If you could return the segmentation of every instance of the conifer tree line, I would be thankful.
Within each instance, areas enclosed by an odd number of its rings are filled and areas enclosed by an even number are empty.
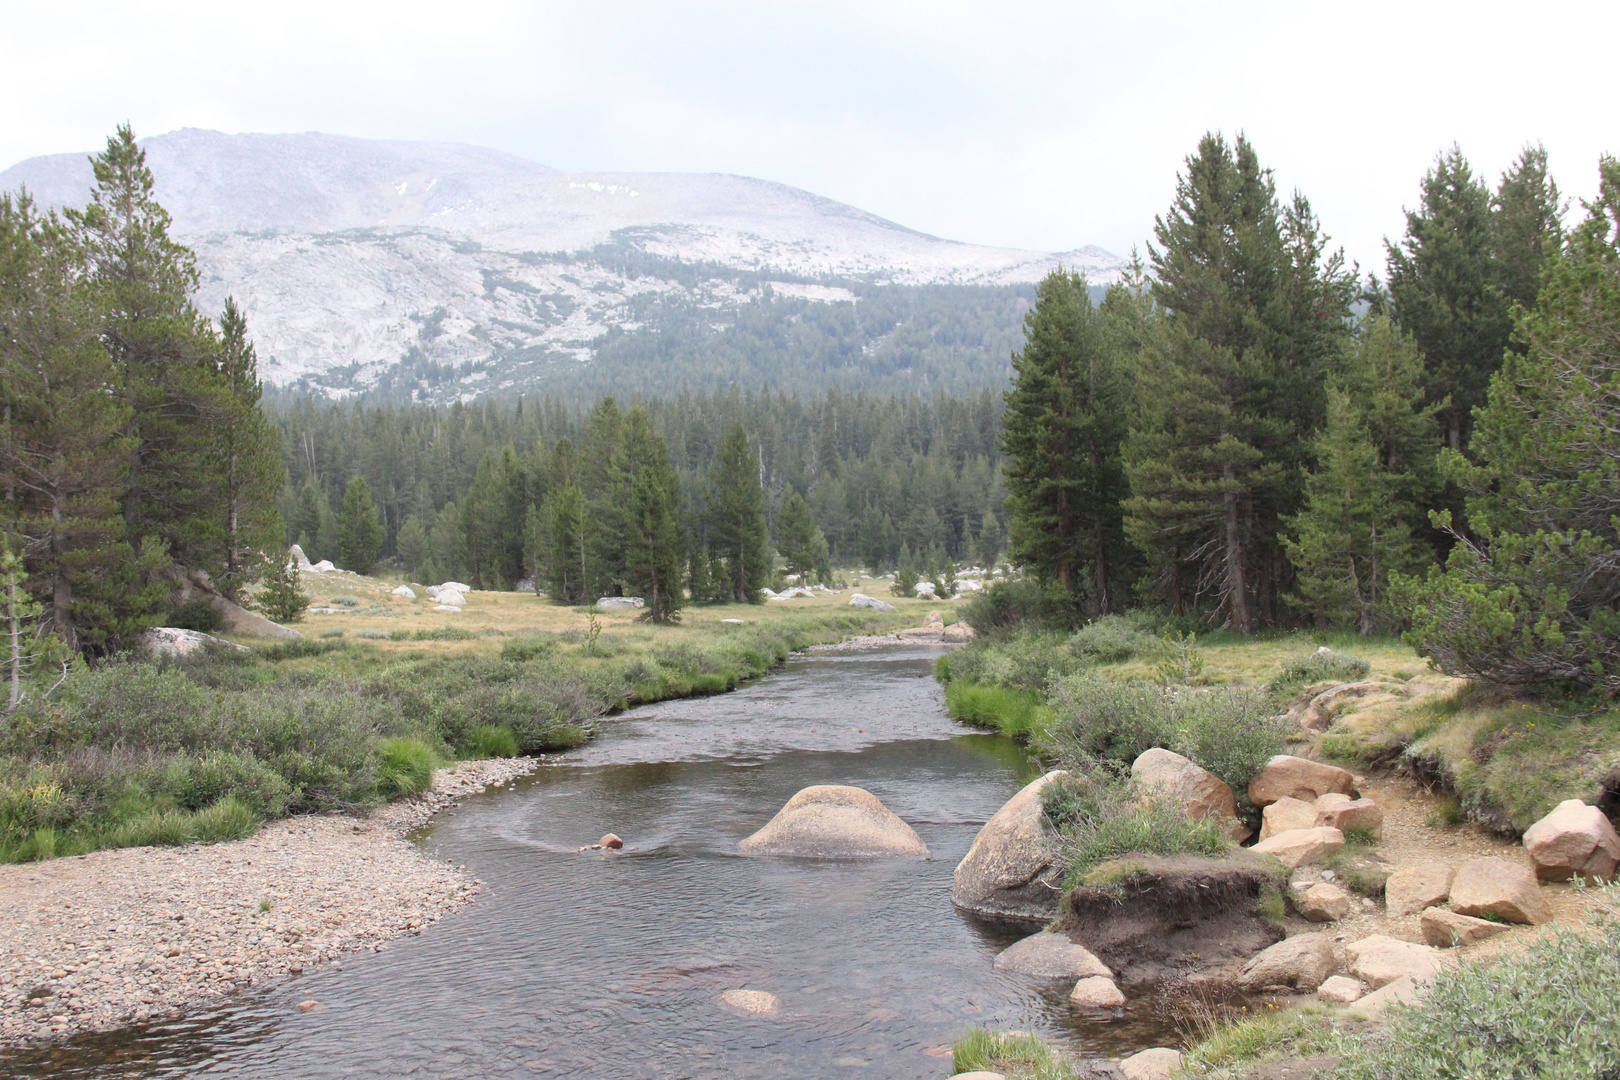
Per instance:
[[[127,645],[141,629],[164,622],[174,568],[207,572],[220,593],[235,599],[262,568],[265,552],[281,552],[283,529],[274,498],[285,476],[275,432],[258,407],[261,389],[246,320],[233,302],[213,321],[190,301],[199,283],[190,251],[169,237],[170,217],[153,198],[153,177],[129,127],[121,127],[93,161],[94,185],[88,206],[42,213],[26,193],[0,196],[0,542],[23,560],[24,588],[42,607],[34,630],[75,650],[96,653]]]
[[[1388,243],[1385,276],[1362,278],[1333,245],[1304,195],[1282,196],[1249,140],[1208,134],[1184,163],[1171,207],[1157,219],[1146,257],[1095,305],[1081,276],[1059,271],[1041,283],[1007,397],[1004,434],[1011,556],[1044,579],[1078,619],[1141,603],[1244,633],[1271,626],[1331,625],[1367,632],[1406,625],[1413,615],[1415,581],[1447,557],[1474,558],[1498,526],[1480,498],[1502,482],[1482,480],[1481,430],[1497,431],[1498,386],[1530,361],[1549,281],[1578,254],[1563,231],[1564,204],[1540,146],[1527,148],[1493,187],[1453,147],[1423,179],[1403,237]],[[1406,599],[1392,604],[1391,581]]]
[[[998,440],[1002,404],[993,390],[962,397],[875,396],[834,390],[812,398],[735,389],[624,405],[607,397],[586,413],[553,398],[397,408],[299,401],[275,415],[288,475],[279,498],[289,541],[301,543],[309,557],[354,569],[390,557],[419,580],[459,579],[480,588],[510,587],[525,579],[565,601],[641,591],[628,574],[627,515],[646,502],[650,475],[674,495],[673,509],[657,518],[659,536],[672,527],[686,587],[696,599],[744,598],[771,581],[778,553],[791,573],[826,575],[833,565],[889,568],[910,561],[992,562],[1005,545]],[[351,486],[363,484],[381,534],[377,553],[348,550],[343,541]],[[760,514],[767,530],[764,541],[749,539]],[[644,501],[631,499],[639,477]]]

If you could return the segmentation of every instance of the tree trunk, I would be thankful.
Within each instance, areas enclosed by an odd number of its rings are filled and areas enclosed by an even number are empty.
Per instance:
[[[1250,633],[1253,628],[1253,618],[1249,608],[1244,562],[1245,552],[1240,529],[1238,496],[1236,491],[1228,490],[1224,496],[1225,510],[1225,536],[1223,602],[1228,614],[1228,622],[1232,629],[1240,633]],[[1223,467],[1223,476],[1230,486],[1235,480],[1234,472],[1230,464]]]

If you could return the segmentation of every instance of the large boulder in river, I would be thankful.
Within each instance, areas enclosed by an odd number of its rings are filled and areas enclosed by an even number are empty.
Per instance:
[[[1550,813],[1531,826],[1523,836],[1524,846],[1536,865],[1536,874],[1540,880],[1567,880],[1576,875],[1605,879],[1613,878],[1620,860],[1620,836],[1601,810],[1578,799],[1570,799],[1562,802]]]
[[[822,858],[852,858],[898,856],[929,857],[929,850],[915,831],[870,793],[854,786],[819,785],[805,788],[792,797],[767,825],[741,842],[738,849],[744,853]]]
[[[1058,862],[1057,834],[1050,828],[1042,803],[1045,786],[1070,776],[1060,769],[1032,781],[1009,800],[983,827],[953,876],[952,899],[955,906],[980,915],[1026,923],[1045,924],[1057,914],[1062,870]]]

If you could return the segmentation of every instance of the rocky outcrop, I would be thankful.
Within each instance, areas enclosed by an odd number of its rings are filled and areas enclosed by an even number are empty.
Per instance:
[[[1497,857],[1488,857],[1473,860],[1459,868],[1449,890],[1452,910],[1465,915],[1500,918],[1513,923],[1538,924],[1551,919],[1551,910],[1541,893],[1534,873],[1522,865]]]
[[[995,969],[1039,977],[1072,979],[1096,976],[1112,977],[1113,972],[1092,953],[1063,934],[1044,931],[1020,940],[997,955],[993,965]]]
[[[805,788],[792,797],[768,824],[738,845],[743,853],[821,858],[855,858],[897,856],[928,857],[929,850],[914,830],[863,788],[837,785],[819,785]]]
[[[1285,796],[1264,807],[1262,811],[1262,826],[1259,839],[1263,841],[1284,832],[1315,828],[1318,810],[1315,803]]]
[[[153,656],[169,656],[186,657],[212,646],[231,651],[247,651],[245,647],[201,632],[186,629],[166,627],[156,627],[147,630],[144,635],[144,642],[147,649]]]
[[[313,569],[311,562],[299,544],[295,543],[289,547],[289,557],[299,571],[308,571]]]
[[[210,600],[211,604],[222,616],[226,632],[242,636],[284,640],[298,639],[302,636],[297,630],[278,624],[259,614],[248,610],[222,597],[215,595]]]
[[[1276,941],[1281,934],[1260,913],[1261,896],[1280,887],[1285,872],[1276,860],[1240,848],[1225,858],[1130,855],[1100,865],[1087,872],[1084,884],[1067,894],[1068,910],[1051,928],[1081,942],[1115,972],[1120,985],[1133,986],[1185,973],[1187,956],[1197,956],[1202,967],[1213,968],[1245,960]]]
[[[1435,862],[1397,871],[1389,876],[1385,884],[1386,912],[1392,917],[1410,915],[1447,900],[1454,876],[1454,868],[1447,864]]]
[[[1374,680],[1342,684],[1330,688],[1314,696],[1299,717],[1300,724],[1307,732],[1318,733],[1326,731],[1332,724],[1337,706],[1343,701],[1363,697],[1382,688],[1382,684]]]
[[[1443,967],[1441,955],[1431,946],[1403,941],[1384,935],[1375,935],[1346,945],[1350,973],[1375,990],[1402,977],[1409,977],[1417,982],[1428,983]]]
[[[1589,878],[1612,879],[1620,862],[1620,835],[1601,810],[1578,799],[1570,799],[1562,802],[1550,813],[1531,826],[1523,835],[1523,844],[1535,864],[1537,877],[1544,881],[1563,881],[1577,875]]]
[[[1048,824],[1043,805],[1043,789],[1050,783],[1069,779],[1068,772],[1054,771],[1031,782],[1004,804],[979,832],[966,856],[954,871],[951,901],[959,908],[984,916],[1043,925],[1057,914],[1062,872],[1058,862],[1057,837]]]
[[[1423,911],[1420,921],[1420,926],[1425,942],[1433,947],[1446,948],[1472,944],[1508,931],[1510,927],[1504,924],[1461,914],[1436,907]]]
[[[1252,779],[1249,790],[1250,801],[1257,806],[1266,806],[1285,796],[1312,802],[1321,795],[1332,792],[1355,795],[1354,778],[1347,770],[1289,755],[1278,755],[1271,758]]]
[[[1328,922],[1342,919],[1348,914],[1350,902],[1346,892],[1334,885],[1325,882],[1311,885],[1296,896],[1295,905],[1300,914],[1310,922]]]
[[[1334,960],[1331,938],[1321,933],[1306,933],[1291,937],[1270,946],[1255,956],[1240,970],[1237,981],[1241,988],[1254,992],[1279,989],[1293,989],[1312,992],[1319,987],[1333,970]]]
[[[1339,830],[1328,827],[1315,827],[1308,829],[1297,829],[1279,833],[1255,845],[1253,851],[1274,856],[1287,867],[1296,868],[1320,861],[1344,847],[1344,836]]]
[[[1227,825],[1229,833],[1240,839],[1248,836],[1249,830],[1236,820],[1235,797],[1227,784],[1186,757],[1161,748],[1152,748],[1139,755],[1131,767],[1132,778],[1143,790],[1175,798],[1189,817],[1217,819]]]
[[[860,593],[854,593],[849,602],[849,607],[891,612],[897,610],[894,606],[882,600]]]

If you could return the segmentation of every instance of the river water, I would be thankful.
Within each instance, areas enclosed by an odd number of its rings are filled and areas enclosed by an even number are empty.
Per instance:
[[[1018,933],[967,918],[950,904],[951,873],[985,820],[1035,772],[1018,746],[998,736],[970,733],[948,719],[932,670],[936,648],[812,653],[731,694],[663,704],[605,724],[599,737],[577,751],[549,758],[536,774],[439,815],[420,840],[428,854],[462,864],[485,884],[477,903],[410,938],[173,1022],[88,1037],[9,1059],[0,1068],[17,1077],[559,1077],[622,1080],[693,1078],[936,1078],[948,1076],[950,1041],[972,1025],[1039,1032],[1084,1053],[1117,1053],[1164,1041],[1155,1023],[1099,1024],[1070,1014],[1065,985],[995,972],[990,962]],[[932,860],[826,861],[746,857],[735,849],[799,789],[814,784],[851,784],[871,791],[921,835]],[[775,1015],[741,1015],[718,1001],[727,989],[767,990],[781,1000]],[[627,841],[623,852],[578,852],[610,829]],[[303,1014],[294,1006],[308,998],[322,1007]]]

